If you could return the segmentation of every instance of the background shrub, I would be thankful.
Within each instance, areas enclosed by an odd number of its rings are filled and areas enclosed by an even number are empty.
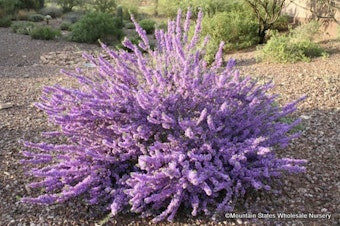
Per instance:
[[[29,16],[33,14],[36,14],[36,11],[34,10],[19,10],[16,15],[17,16],[15,16],[17,20],[29,20]]]
[[[217,50],[220,42],[223,41],[225,42],[224,50],[230,50],[246,48],[258,43],[258,25],[255,21],[251,13],[248,12],[241,9],[235,9],[229,12],[224,12],[216,13],[213,17],[205,16],[202,23],[202,30],[203,36],[209,35],[210,39],[207,50],[206,61],[211,62],[214,58],[214,54]]]
[[[117,0],[94,0],[92,4],[94,9],[99,12],[109,13],[113,13],[115,10],[117,6]]]
[[[41,26],[43,27],[36,27],[30,32],[30,36],[33,38],[31,39],[49,40],[52,40],[56,38],[57,37],[61,36],[61,34],[60,30],[45,26]]]
[[[12,23],[11,28],[14,33],[22,34],[27,35],[31,34],[30,33],[36,26],[33,22],[29,22],[23,21],[25,22],[18,22]]]
[[[69,12],[63,15],[62,18],[64,20],[69,22],[73,24],[74,23],[75,23],[81,19],[84,15],[84,13],[82,12],[77,11],[75,12]]]
[[[67,31],[71,30],[71,25],[73,24],[67,21],[65,21],[60,24],[60,29],[62,30],[66,30]]]
[[[124,21],[125,20],[130,20],[131,15],[133,15],[137,20],[138,18],[139,12],[138,8],[139,4],[139,1],[137,0],[121,0],[120,3],[119,7],[123,8],[122,9],[122,13]]]
[[[44,15],[38,14],[31,14],[33,15],[29,15],[28,20],[34,22],[39,22],[44,21],[45,17]]]
[[[279,17],[275,22],[271,28],[271,30],[276,30],[280,32],[288,31],[289,30],[290,22],[291,19],[290,18],[288,15],[283,15]]]
[[[144,19],[140,21],[139,20],[139,25],[145,30],[147,34],[152,34],[154,32],[155,28],[156,22],[150,19]]]
[[[126,22],[128,23],[125,23],[124,27],[127,29],[135,29],[135,27],[134,23],[130,22]]]
[[[55,7],[48,7],[44,8],[40,10],[40,14],[44,15],[45,16],[49,15],[53,18],[60,18],[63,14],[62,9]]]
[[[110,42],[121,39],[123,35],[122,29],[120,28],[120,24],[118,19],[114,18],[112,15],[104,13],[98,12],[93,12],[95,13],[90,13],[81,18],[79,21],[72,26],[72,30],[70,38],[73,41],[78,42],[95,43],[100,39],[104,42]]]
[[[141,27],[136,24],[137,31],[142,40],[140,47],[148,54],[141,54],[140,49],[128,40],[122,44],[132,52],[117,52],[102,44],[110,59],[85,55],[97,68],[97,72],[89,74],[85,72],[63,72],[79,81],[79,87],[69,88],[58,85],[45,88],[37,107],[46,112],[50,121],[59,126],[59,130],[43,135],[54,137],[64,136],[66,141],[60,144],[25,142],[26,147],[33,148],[22,152],[25,158],[21,163],[34,165],[30,173],[40,180],[29,184],[33,188],[43,188],[44,192],[41,196],[22,198],[23,202],[51,204],[60,203],[81,195],[91,205],[102,204],[111,209],[112,216],[127,210],[148,216],[153,214],[155,223],[164,219],[173,220],[180,205],[191,211],[192,216],[203,214],[215,216],[233,210],[237,201],[242,200],[247,193],[256,190],[270,191],[273,179],[280,179],[283,173],[304,173],[306,161],[286,158],[279,159],[274,151],[279,147],[286,147],[290,141],[299,134],[288,134],[301,120],[288,123],[279,120],[295,110],[297,104],[301,99],[282,107],[274,105],[276,96],[267,92],[273,87],[271,83],[259,84],[250,77],[243,77],[233,69],[235,62],[232,58],[224,67],[221,46],[211,67],[207,67],[199,43],[199,31],[202,15],[199,14],[196,28],[192,39],[187,40],[187,31],[174,22],[170,24],[168,33],[156,32],[158,46],[155,51],[151,50],[147,36],[143,33]],[[183,24],[188,25],[189,19]]]
[[[319,25],[314,22],[306,24],[302,25],[293,30],[291,30],[289,34],[281,34],[277,32],[273,31],[271,37],[268,41],[263,47],[259,47],[260,52],[259,57],[263,60],[269,62],[280,62],[284,63],[289,62],[306,61],[310,61],[311,58],[321,56],[327,56],[327,53],[313,40],[318,33],[319,29]]]
[[[2,16],[12,16],[16,14],[16,13],[20,8],[20,1],[18,0],[0,0],[0,8]]]
[[[5,18],[0,18],[0,27],[10,27],[12,23],[11,19],[8,17],[3,17]]]
[[[56,2],[62,9],[64,13],[66,13],[72,11],[73,7],[80,5],[82,5],[84,3],[83,0],[54,0],[54,2]]]

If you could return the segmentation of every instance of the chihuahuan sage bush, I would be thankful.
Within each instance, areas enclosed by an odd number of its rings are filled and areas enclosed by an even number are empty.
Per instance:
[[[190,12],[187,13],[186,20],[182,26],[180,11],[176,21],[169,22],[168,31],[157,30],[155,34],[157,41],[156,50],[151,49],[145,32],[135,21],[136,29],[142,40],[137,47],[126,38],[123,43],[130,51],[113,51],[103,44],[103,47],[111,57],[110,62],[102,57],[97,59],[89,55],[84,55],[97,66],[97,71],[91,75],[83,73],[80,69],[75,72],[64,72],[65,74],[78,79],[81,85],[79,89],[71,89],[57,85],[45,88],[38,107],[47,113],[49,120],[61,128],[57,131],[44,134],[50,136],[63,136],[67,138],[67,144],[34,143],[26,142],[26,146],[33,149],[22,153],[27,157],[22,161],[38,166],[30,170],[31,174],[40,180],[29,185],[35,188],[44,188],[46,193],[36,197],[25,197],[23,202],[47,204],[60,203],[82,194],[90,204],[106,203],[114,216],[125,208],[144,216],[153,215],[156,222],[165,219],[172,220],[181,205],[191,209],[194,216],[202,212],[211,216],[232,210],[236,200],[252,189],[271,190],[270,179],[279,177],[283,172],[298,173],[304,171],[304,160],[278,159],[273,149],[278,146],[286,146],[296,135],[288,133],[299,121],[288,124],[279,120],[294,111],[299,100],[282,107],[274,104],[276,96],[266,94],[273,84],[259,85],[249,77],[243,77],[233,69],[235,61],[231,59],[225,67],[222,62],[222,43],[217,52],[214,63],[208,67],[204,60],[204,48],[197,48],[201,27],[202,13],[199,14],[193,38],[189,40]]]

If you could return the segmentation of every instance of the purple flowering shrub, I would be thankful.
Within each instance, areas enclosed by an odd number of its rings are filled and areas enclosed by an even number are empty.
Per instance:
[[[180,11],[176,21],[169,22],[168,31],[159,30],[155,32],[157,43],[155,50],[151,49],[145,31],[135,22],[136,28],[142,40],[139,46],[132,44],[127,38],[122,44],[131,51],[114,51],[102,45],[111,58],[84,56],[96,65],[97,70],[93,74],[85,73],[78,69],[74,72],[63,72],[79,81],[80,85],[78,89],[67,88],[57,85],[45,88],[37,107],[46,112],[50,121],[60,127],[58,131],[45,133],[46,136],[62,136],[68,139],[64,144],[38,143],[25,142],[29,150],[22,153],[27,157],[22,161],[34,165],[29,172],[39,180],[30,184],[31,188],[45,188],[45,193],[37,197],[25,197],[23,202],[47,204],[63,202],[82,194],[90,204],[105,203],[114,215],[126,209],[148,216],[153,215],[156,222],[165,219],[172,220],[180,206],[188,208],[194,216],[202,212],[212,216],[232,210],[236,200],[240,199],[250,190],[271,190],[270,182],[274,178],[279,178],[283,172],[299,173],[304,171],[305,160],[279,159],[274,151],[277,146],[285,147],[297,134],[288,133],[300,122],[285,123],[280,120],[294,111],[299,100],[282,107],[275,105],[276,96],[266,94],[273,84],[259,85],[249,77],[242,77],[234,68],[235,60],[231,59],[226,66],[223,66],[222,54],[223,42],[220,46],[212,65],[208,66],[203,58],[208,38],[201,47],[199,41],[202,13],[199,14],[192,39],[188,38],[190,11],[182,27]]]

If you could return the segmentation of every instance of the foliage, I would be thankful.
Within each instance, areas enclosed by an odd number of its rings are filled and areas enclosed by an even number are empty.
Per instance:
[[[190,7],[192,10],[193,17],[195,17],[196,18],[198,13],[200,9],[208,16],[212,16],[219,12],[225,12],[233,10],[235,6],[239,5],[241,1],[235,0],[227,0],[229,1],[223,0],[188,0],[184,1],[180,0],[164,0],[159,2],[159,13],[163,14],[167,16],[172,17],[176,16],[176,15],[178,8],[180,8],[184,9]]]
[[[134,23],[130,22],[127,22],[124,27],[127,29],[135,29],[135,27]]]
[[[44,26],[40,27],[39,25],[39,27],[35,27],[30,33],[30,35],[32,38],[33,39],[48,40],[52,40],[59,36],[61,36],[61,33],[59,29],[55,29],[50,27]]]
[[[67,31],[71,30],[71,25],[73,24],[67,21],[65,21],[60,24],[60,29],[63,30],[67,30]]]
[[[225,42],[224,50],[240,49],[255,45],[258,41],[257,31],[258,27],[252,14],[247,11],[240,9],[236,10],[236,9],[229,12],[217,13],[212,17],[205,16],[203,20],[202,27],[204,35],[209,35],[211,40],[208,45],[206,59],[209,63],[214,60],[214,54],[217,50],[220,42],[223,41]]]
[[[16,13],[15,18],[18,20],[28,20],[29,16],[33,14],[36,14],[36,11],[31,9],[32,10],[24,10],[22,9],[20,10]]]
[[[119,40],[123,35],[122,29],[120,28],[120,24],[118,19],[113,17],[109,14],[99,12],[95,12],[87,14],[72,26],[72,30],[70,40],[77,42],[95,43],[99,39],[104,42],[108,42],[112,41],[112,38]]]
[[[63,10],[64,13],[72,11],[73,7],[78,6],[76,5],[80,5],[82,4],[82,0],[54,0]]]
[[[40,10],[40,14],[45,15],[43,16],[49,15],[53,18],[60,18],[63,14],[62,9],[55,7],[48,7],[44,8]]]
[[[120,6],[118,6],[116,10],[116,16],[119,20],[122,26],[124,25],[123,14],[123,8]]]
[[[130,20],[130,16],[132,15],[136,18],[138,18],[138,14],[139,14],[138,10],[139,2],[138,0],[121,0],[120,2],[120,6],[122,9],[123,15],[123,19],[126,20]]]
[[[314,36],[317,34],[318,29],[318,25],[314,22],[308,24],[302,25],[293,30],[287,35],[280,34],[275,32],[265,46],[261,49],[260,54],[260,58],[265,61],[270,62],[286,62],[309,61],[313,57],[323,56],[327,56],[327,54],[318,44],[313,41]]]
[[[311,41],[315,39],[320,33],[320,23],[317,21],[313,20],[308,23],[303,24],[290,31],[291,33],[291,37],[297,41],[300,40],[307,40]]]
[[[41,8],[42,8],[41,5],[41,1],[39,0],[19,0],[19,7],[22,9],[33,9],[37,10]]]
[[[5,18],[0,18],[0,27],[10,27],[12,23],[11,18],[7,17],[3,17]]]
[[[47,113],[50,122],[58,125],[60,129],[54,132],[45,133],[45,136],[64,137],[65,141],[61,144],[24,142],[26,146],[31,149],[23,151],[25,165],[30,164],[34,166],[30,173],[41,180],[28,185],[33,188],[44,188],[45,193],[37,197],[25,197],[22,202],[49,204],[60,203],[81,195],[92,205],[104,203],[114,216],[127,208],[144,216],[153,215],[156,222],[164,219],[173,220],[180,205],[193,211],[190,213],[195,216],[199,214],[214,215],[233,210],[236,201],[242,198],[250,190],[271,190],[271,183],[274,178],[279,180],[283,172],[294,173],[304,172],[305,161],[285,158],[281,159],[276,156],[274,148],[287,146],[298,134],[288,135],[289,131],[298,124],[299,119],[289,124],[278,121],[294,111],[299,100],[282,107],[272,106],[277,96],[266,94],[272,87],[271,83],[260,85],[249,77],[240,76],[239,72],[233,69],[235,61],[231,60],[223,67],[222,44],[216,55],[216,59],[211,67],[207,67],[204,57],[204,50],[198,49],[202,15],[198,14],[198,20],[192,40],[187,38],[190,24],[190,12],[182,28],[180,12],[176,21],[170,22],[168,32],[156,31],[157,47],[151,50],[147,36],[137,23],[136,29],[142,40],[138,47],[126,39],[123,43],[131,52],[110,50],[107,46],[101,45],[111,58],[84,56],[97,66],[97,71],[90,74],[80,71],[63,73],[79,80],[79,88],[69,88],[58,85],[45,88],[37,107]],[[142,54],[140,48],[144,49],[149,54]]]
[[[66,21],[71,23],[75,23],[81,19],[84,15],[82,12],[69,12],[65,14],[62,17],[62,19]]]
[[[3,12],[1,13],[5,14],[2,16],[6,16],[13,15],[19,10],[20,1],[18,0],[0,0],[0,8]]]
[[[273,24],[271,28],[271,30],[276,30],[280,32],[288,31],[290,26],[290,17],[287,15],[281,15]]]
[[[152,34],[154,32],[155,28],[156,22],[150,19],[144,19],[140,21],[139,20],[139,25],[145,30],[147,34]]]
[[[275,22],[280,18],[282,10],[285,5],[285,0],[244,0],[246,4],[248,4],[252,10],[257,19],[257,21],[259,25],[258,29],[259,43],[260,44],[264,43],[266,34],[266,31],[272,28]]]
[[[30,33],[36,26],[35,24],[31,22],[28,22],[24,21],[26,22],[20,22],[12,23],[11,28],[14,33],[22,34],[27,35],[31,34]]]
[[[93,6],[96,11],[107,13],[113,13],[115,10],[117,6],[117,0],[94,0],[93,2]]]
[[[44,21],[45,18],[46,17],[40,14],[31,14],[30,16],[29,14],[28,20],[33,22],[37,22]]]

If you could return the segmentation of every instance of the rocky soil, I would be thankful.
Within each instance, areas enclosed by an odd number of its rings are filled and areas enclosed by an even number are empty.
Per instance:
[[[273,80],[276,85],[272,92],[280,93],[280,103],[287,103],[304,95],[308,97],[293,116],[302,118],[303,135],[283,150],[278,150],[279,156],[308,159],[307,174],[296,176],[286,175],[282,185],[275,186],[281,190],[282,194],[270,194],[262,193],[254,194],[245,199],[243,206],[237,209],[234,213],[256,213],[256,218],[244,219],[237,217],[222,217],[214,222],[203,216],[193,219],[181,213],[172,224],[165,222],[159,225],[320,225],[339,225],[340,221],[340,94],[340,41],[329,40],[321,43],[331,55],[327,58],[317,58],[308,63],[303,62],[292,64],[275,64],[257,63],[254,50],[225,55],[226,58],[233,57],[237,60],[239,70],[262,80]],[[72,81],[59,72],[62,67],[71,70],[76,66],[90,69],[92,65],[80,58],[83,51],[98,54],[101,50],[97,45],[83,45],[61,41],[43,41],[31,40],[30,37],[11,33],[9,29],[0,28],[0,225],[96,225],[107,215],[97,207],[88,207],[78,199],[63,204],[48,206],[23,205],[20,201],[20,197],[37,194],[24,186],[33,179],[26,176],[20,163],[22,146],[19,140],[41,141],[40,132],[49,130],[50,127],[43,112],[37,110],[33,105],[39,98],[42,87],[55,84],[72,85]],[[151,219],[141,219],[135,214],[124,214],[109,220],[108,225],[148,225]],[[276,213],[300,214],[300,217],[280,219]],[[321,219],[329,214],[331,219]],[[306,219],[302,218],[306,213]]]

